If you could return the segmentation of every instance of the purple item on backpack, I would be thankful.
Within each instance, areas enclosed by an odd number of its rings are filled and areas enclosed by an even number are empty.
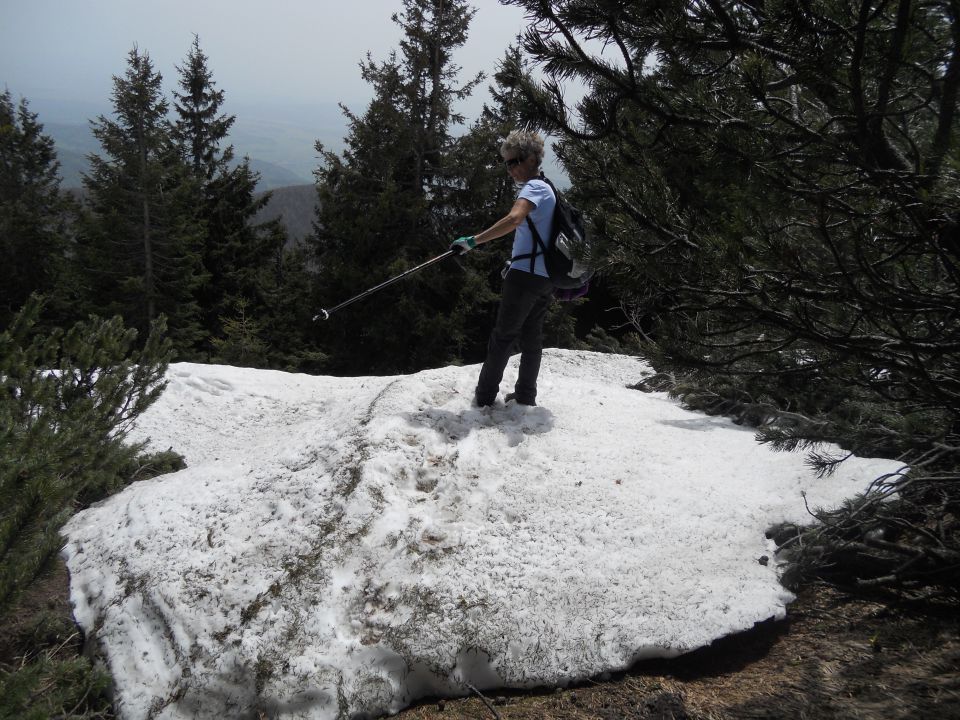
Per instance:
[[[589,280],[581,286],[576,288],[556,288],[554,294],[555,298],[560,301],[571,301],[586,295],[589,289]]]

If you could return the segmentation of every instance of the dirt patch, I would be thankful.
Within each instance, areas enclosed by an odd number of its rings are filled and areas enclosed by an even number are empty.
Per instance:
[[[587,720],[654,719],[725,720],[791,718],[899,719],[912,718],[960,719],[960,617],[956,601],[893,602],[851,596],[821,584],[803,589],[784,622],[762,622],[751,631],[717,641],[709,647],[670,661],[646,661],[625,672],[570,688],[520,692],[491,691],[484,697],[426,701],[395,716],[401,720],[501,719],[506,720]],[[30,590],[12,617],[6,618],[0,631],[0,665],[18,666],[31,646],[60,646],[60,655],[81,652],[80,635],[71,623],[66,569],[62,564]]]
[[[67,653],[79,653],[82,645],[81,634],[73,622],[71,606],[69,600],[69,575],[63,560],[57,559],[50,570],[33,582],[12,610],[3,616],[0,626],[0,669],[15,667],[25,659],[30,660],[37,652],[57,649],[61,644]]]
[[[764,622],[749,632],[719,640],[711,646],[670,661],[646,661],[624,673],[564,690],[486,694],[492,709],[479,698],[427,702],[397,715],[402,720],[437,720],[455,718],[545,720],[700,719],[846,718],[881,719],[912,718],[960,718],[960,621],[956,604],[932,601],[894,604],[851,596],[823,585],[804,588],[783,622]]]

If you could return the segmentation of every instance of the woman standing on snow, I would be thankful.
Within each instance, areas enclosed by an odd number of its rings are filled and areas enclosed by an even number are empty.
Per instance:
[[[540,169],[544,155],[544,140],[533,131],[513,131],[499,149],[508,173],[519,189],[516,201],[508,214],[489,228],[476,235],[460,237],[451,244],[451,248],[463,254],[481,244],[515,231],[511,265],[504,280],[496,324],[489,339],[486,358],[481,370],[474,398],[475,405],[482,407],[494,404],[513,344],[519,339],[521,358],[518,377],[513,393],[506,394],[506,401],[515,400],[518,404],[536,405],[537,383],[542,351],[542,326],[555,289],[546,270],[543,256],[536,244],[527,221],[533,221],[540,238],[549,238],[551,231],[556,198],[549,184],[541,178]]]

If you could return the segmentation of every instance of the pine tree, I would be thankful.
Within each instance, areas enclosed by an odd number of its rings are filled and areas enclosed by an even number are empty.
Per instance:
[[[149,56],[135,48],[128,54],[128,66],[124,76],[114,78],[113,98],[115,121],[101,116],[92,126],[106,156],[91,155],[91,173],[83,178],[89,207],[78,237],[80,260],[88,271],[85,290],[90,311],[122,315],[128,324],[143,331],[162,313],[168,316],[171,338],[179,352],[187,355],[194,352],[202,336],[196,292],[203,279],[200,250],[203,228],[198,216],[197,184],[172,139],[171,128],[167,116],[168,105],[161,92],[162,75],[155,72]]]
[[[516,74],[527,101],[524,116],[563,137],[568,170],[593,219],[608,272],[655,340],[647,347],[656,365],[674,378],[675,391],[697,407],[761,425],[760,435],[779,449],[811,449],[810,464],[828,474],[840,459],[816,449],[831,440],[859,454],[908,457],[916,465],[910,477],[883,478],[866,498],[828,519],[822,537],[803,539],[814,565],[827,558],[870,584],[943,582],[957,587],[960,537],[947,521],[958,512],[960,402],[958,249],[960,77],[960,16],[952,3],[743,3],[611,2],[509,0],[526,8],[534,22],[523,46],[549,73],[546,84]],[[573,116],[563,101],[560,81],[575,77],[591,89]],[[602,43],[615,56],[592,54],[585,38]],[[842,552],[821,555],[824,539]],[[887,537],[882,547],[869,537],[878,530]],[[886,502],[899,491],[901,502]]]
[[[62,548],[60,529],[79,503],[93,502],[117,490],[122,482],[121,469],[132,461],[140,449],[124,442],[134,419],[159,397],[169,356],[169,344],[162,339],[163,321],[154,322],[140,352],[134,349],[137,331],[124,328],[120,319],[104,320],[93,318],[75,325],[69,330],[41,331],[35,326],[41,310],[40,302],[32,297],[0,338],[0,377],[3,383],[0,399],[0,614]]]
[[[369,56],[362,68],[362,77],[374,87],[374,97],[362,117],[345,110],[350,128],[343,158],[317,147],[324,160],[318,171],[319,210],[312,245],[318,269],[316,306],[327,307],[446,250],[455,229],[451,196],[462,181],[458,169],[450,166],[451,150],[450,124],[461,121],[452,105],[470,93],[480,78],[455,88],[459,68],[452,63],[451,53],[465,42],[473,12],[463,0],[404,0],[404,11],[393,17],[404,33],[400,50],[378,65]],[[331,369],[337,372],[396,372],[445,363],[456,357],[464,342],[462,313],[474,300],[465,294],[462,272],[456,263],[449,263],[395,285],[364,310],[347,312],[321,327],[317,336],[331,355]]]
[[[32,293],[55,293],[62,278],[67,247],[65,227],[65,202],[60,195],[57,158],[53,138],[43,134],[43,128],[23,98],[16,107],[8,90],[0,96],[0,327],[4,327]]]

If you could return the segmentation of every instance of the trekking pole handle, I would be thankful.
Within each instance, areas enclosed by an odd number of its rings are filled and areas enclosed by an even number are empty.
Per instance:
[[[320,313],[313,317],[313,323],[321,318],[327,321],[331,314],[384,288],[400,280],[452,255],[458,254],[456,250],[448,250],[442,254],[428,260],[423,263],[381,283],[378,285],[367,290],[362,293],[343,302],[330,309],[321,309]]]

